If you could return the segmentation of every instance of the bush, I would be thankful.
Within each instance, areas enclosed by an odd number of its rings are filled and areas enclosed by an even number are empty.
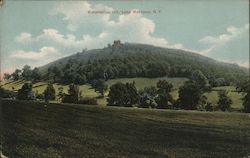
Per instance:
[[[18,100],[35,100],[36,98],[35,94],[32,90],[32,84],[30,83],[25,83],[22,87],[22,88],[18,90],[17,97]]]
[[[208,111],[213,111],[214,110],[213,107],[212,103],[208,102],[205,106],[205,110]]]
[[[87,97],[85,98],[84,98],[78,101],[77,104],[81,104],[90,105],[98,105],[97,99],[95,98]]]
[[[64,103],[77,103],[81,97],[81,92],[79,90],[79,86],[74,84],[70,84],[72,85],[69,85],[68,94],[63,94],[62,101]]]
[[[44,94],[42,94],[36,93],[36,99],[39,100],[44,100],[45,98]]]
[[[220,91],[218,93],[219,100],[218,101],[218,106],[220,110],[224,111],[229,110],[232,103],[232,100],[228,97],[227,93],[228,95],[228,92],[224,90]]]
[[[0,98],[15,98],[17,94],[15,92],[8,90],[5,89],[0,87]]]
[[[108,101],[108,106],[121,106],[130,107],[139,102],[139,95],[135,86],[135,83],[124,83],[118,82],[114,84],[110,87],[110,90],[108,96],[107,103]]]

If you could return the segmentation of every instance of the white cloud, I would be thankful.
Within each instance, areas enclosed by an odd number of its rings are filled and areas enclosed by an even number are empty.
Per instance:
[[[62,20],[66,22],[68,30],[73,33],[65,34],[61,33],[57,30],[52,28],[43,29],[40,35],[35,36],[28,32],[23,32],[15,38],[15,42],[23,44],[23,46],[27,45],[28,47],[32,46],[33,50],[29,51],[19,50],[16,51],[9,57],[18,59],[22,59],[28,62],[32,60],[42,65],[54,60],[80,51],[85,48],[89,49],[102,48],[113,41],[119,39],[123,42],[131,42],[142,43],[171,48],[184,49],[183,45],[179,43],[171,43],[162,37],[158,37],[154,35],[155,29],[155,25],[154,21],[145,17],[141,13],[121,14],[115,20],[111,20],[110,14],[89,14],[88,11],[111,11],[115,9],[101,4],[93,5],[85,1],[81,2],[63,2],[53,8],[49,14],[52,16],[60,15],[59,18],[63,16]],[[76,36],[73,34],[79,34],[79,30],[86,26],[102,26],[95,31],[96,35],[82,33],[82,36]]]
[[[249,35],[248,37],[249,31],[249,24],[246,24],[241,27],[230,26],[226,29],[227,33],[221,34],[217,36],[206,36],[199,40],[199,42],[208,46],[209,47],[205,49],[200,51],[199,54],[200,54],[212,57],[217,59],[218,60],[231,63],[236,63],[241,66],[245,67],[249,67],[249,57],[246,56],[248,56],[249,47],[247,48],[241,48],[247,44],[248,44],[249,40]],[[248,51],[246,52],[241,50],[246,50],[244,49],[248,49]],[[244,45],[243,46],[238,43],[244,43]]]
[[[244,25],[243,27],[239,27],[239,28],[233,26],[229,26],[226,30],[227,30],[227,32],[226,34],[222,34],[218,36],[206,36],[199,40],[199,42],[204,44],[208,44],[212,45],[210,49],[208,50],[212,51],[215,48],[227,43],[228,42],[242,35],[242,34],[247,32],[248,30],[249,32],[249,24]]]
[[[20,35],[15,38],[15,41],[22,43],[26,43],[31,41],[31,37],[32,38],[30,33],[23,32],[23,33],[20,34]]]
[[[108,22],[110,18],[110,14],[99,14],[98,16],[92,15],[87,12],[92,11],[113,11],[113,8],[107,6],[101,5],[103,4],[91,5],[89,2],[83,1],[79,2],[73,2],[75,3],[69,2],[63,2],[58,5],[54,6],[54,8],[48,13],[51,15],[56,15],[60,14],[64,15],[63,20],[67,22],[67,28],[72,31],[76,31],[81,25],[85,24],[85,25],[91,21],[92,22],[99,23]]]
[[[95,37],[88,35],[83,35],[83,39],[79,39],[85,47],[88,47],[89,49],[94,48],[97,46],[104,46],[108,43],[116,39],[119,39],[123,41],[130,42],[137,42],[156,45],[160,46],[180,49],[184,48],[182,44],[176,43],[178,44],[170,44],[165,38],[153,36],[155,29],[155,23],[151,20],[145,17],[139,13],[133,13],[133,9],[131,14],[120,15],[116,21],[110,19],[110,14],[89,14],[88,11],[103,11],[110,12],[114,10],[113,8],[107,6],[101,5],[103,4],[92,5],[85,1],[86,2],[76,2],[73,4],[68,2],[64,2],[59,5],[54,7],[54,8],[50,13],[50,15],[64,15],[63,20],[67,22],[67,26],[69,30],[74,31],[81,28],[81,26],[90,25],[94,26],[98,25],[102,26],[102,30],[100,30],[99,35]]]
[[[43,47],[37,52],[31,51],[27,51],[19,50],[14,52],[11,56],[11,58],[23,59],[36,60],[34,61],[40,60],[44,60],[49,59],[54,57],[55,59],[55,56],[60,55],[60,54],[55,48],[51,47]]]

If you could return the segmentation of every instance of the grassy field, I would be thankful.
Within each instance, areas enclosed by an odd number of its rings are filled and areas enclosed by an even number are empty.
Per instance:
[[[207,112],[187,111],[155,110],[131,108],[122,108],[94,106],[51,104],[45,107],[43,103],[38,103],[19,101],[3,100],[1,106],[2,113],[1,114],[1,129],[3,153],[9,157],[32,158],[41,158],[48,157],[52,158],[65,157],[100,157],[129,158],[133,157],[154,158],[237,158],[241,158],[250,154],[250,118],[247,114],[237,113]]]
[[[231,104],[232,110],[241,110],[243,108],[242,103],[243,103],[242,99],[243,95],[235,91],[235,88],[233,86],[229,86],[227,87],[216,87],[216,90],[214,90],[209,93],[205,93],[205,96],[207,96],[208,100],[215,105],[216,103],[217,105],[218,97],[218,93],[217,89],[224,89],[228,91],[228,95],[232,100],[232,106]],[[233,90],[230,90],[231,89]]]
[[[173,84],[173,90],[171,93],[174,99],[178,99],[178,90],[181,85],[188,79],[184,78],[121,78],[123,79],[118,79],[108,80],[107,83],[109,87],[113,84],[117,82],[121,82],[124,83],[129,82],[133,82],[133,80],[136,84],[137,89],[142,89],[147,86],[155,86],[159,79],[165,79],[169,82]],[[242,95],[238,93],[235,91],[235,87],[231,86],[226,86],[222,87],[219,87],[213,88],[213,90],[209,93],[204,94],[207,96],[208,100],[209,101],[216,105],[218,100],[218,90],[225,90],[229,91],[228,95],[232,100],[233,101],[232,106],[232,110],[236,110],[237,111],[242,109]],[[90,85],[82,85],[81,84],[80,89],[82,92],[83,96],[88,97],[96,97],[101,95],[93,90]],[[13,86],[15,89],[16,90],[20,89],[24,82],[25,81],[17,81],[15,82],[3,83],[3,88],[11,90]],[[48,84],[41,82],[37,83],[33,85],[33,90],[38,92],[39,93],[43,93],[47,85]],[[56,93],[58,93],[58,89],[59,87],[63,87],[65,93],[66,91],[67,93],[68,85],[64,85],[54,84],[55,90],[56,88]],[[107,98],[102,98],[98,99],[98,104],[103,105],[103,106],[107,104],[106,99]],[[109,94],[108,93],[107,91],[105,95]]]

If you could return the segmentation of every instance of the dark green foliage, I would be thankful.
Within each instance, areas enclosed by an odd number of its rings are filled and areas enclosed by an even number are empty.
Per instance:
[[[57,97],[58,95],[58,100],[62,100],[66,94],[64,93],[63,88],[64,87],[59,87],[58,89],[58,93]]]
[[[85,97],[81,99],[76,103],[79,104],[92,105],[98,105],[97,99],[92,97],[93,98],[89,97]]]
[[[237,88],[236,88],[239,93],[240,91],[243,95],[243,102],[244,112],[250,113],[250,81],[249,79],[245,79],[247,80],[244,80],[238,83]]]
[[[86,75],[83,74],[79,75],[81,74],[76,74],[74,81],[74,83],[79,84],[85,84],[87,81]]]
[[[214,110],[213,107],[212,103],[208,102],[205,106],[205,110],[208,111],[213,111]]]
[[[9,77],[9,79],[16,81],[22,79],[26,80],[27,81],[34,81],[34,82],[38,81],[42,79],[42,76],[39,69],[38,68],[34,68],[33,71],[29,65],[25,65],[22,69],[23,70],[16,69]]]
[[[156,84],[158,91],[157,89],[158,93],[170,93],[173,87],[174,86],[170,83],[169,83],[165,80],[160,80],[157,82],[157,86]]]
[[[53,79],[55,83],[56,82],[60,81],[62,76],[62,72],[59,68],[55,66],[56,67],[53,67],[52,71],[53,75]]]
[[[62,102],[65,103],[77,103],[81,97],[81,92],[79,90],[79,86],[74,84],[71,84],[69,85],[68,94],[65,94],[62,99]]]
[[[192,72],[190,79],[198,85],[201,90],[203,90],[203,91],[207,89],[208,85],[208,81],[205,75],[199,70],[196,70]]]
[[[138,103],[139,99],[138,93],[136,87],[135,88],[135,83],[128,83],[124,84],[119,82],[115,84],[114,84],[110,87],[110,91],[109,92],[107,101],[109,106],[131,106]]]
[[[191,77],[194,70],[199,70],[204,75],[193,78],[202,82],[206,77],[212,87],[213,86],[228,85],[237,81],[237,78],[241,78],[247,75],[246,70],[235,65],[220,63],[206,57],[193,53],[180,50],[169,49],[139,44],[133,44],[125,43],[122,47],[116,48],[111,47],[100,49],[90,50],[62,59],[51,64],[49,70],[52,71],[53,67],[57,66],[62,73],[62,77],[57,81],[63,83],[72,83],[81,84],[86,82],[90,83],[94,80],[102,79],[106,80],[110,79],[119,78],[146,77],[161,77],[165,76],[174,77]],[[216,80],[220,78],[225,81]],[[49,78],[53,78],[52,74]],[[205,83],[201,83],[202,87]]]
[[[36,93],[35,96],[36,94],[36,99],[41,101],[44,100],[45,100],[45,98],[44,94]]]
[[[32,90],[32,84],[30,83],[24,83],[24,84],[21,89],[18,90],[17,99],[20,100],[34,100],[35,98],[35,94]]]
[[[11,75],[13,80],[16,81],[20,79],[21,79],[21,73],[22,71],[18,69],[16,69]]]
[[[162,94],[158,94],[156,98],[155,99],[155,100],[157,104],[157,105],[156,107],[160,109],[164,109],[169,107],[168,106],[172,105],[171,103],[173,99],[171,95],[168,93],[160,93]]]
[[[139,107],[144,108],[150,108],[148,107],[155,108],[156,106],[155,98],[157,95],[157,91],[155,87],[151,86],[152,87],[145,87],[142,91],[141,89],[138,93],[139,95]]]
[[[156,98],[155,99],[155,100],[157,104],[157,108],[166,108],[170,105],[168,104],[172,104],[173,100],[172,96],[170,95],[171,89],[172,91],[173,86],[170,82],[169,84],[166,80],[159,80],[157,83],[157,94],[158,94]]]
[[[3,89],[5,88],[0,87],[0,98],[15,98],[17,94],[15,94],[17,93],[9,90]]]
[[[31,73],[31,77],[33,81],[37,81],[41,79],[42,76],[41,75],[38,68],[34,68]]]
[[[25,65],[22,70],[22,76],[24,79],[28,81],[32,79],[31,76],[32,78],[31,74],[32,76],[32,71],[30,66],[29,65]]]
[[[99,80],[94,80],[92,83],[93,88],[94,86],[95,91],[99,91],[97,92],[101,93],[102,96],[104,96],[104,91],[105,93],[108,89],[108,86],[106,82],[102,79],[97,79]]]
[[[49,102],[51,100],[55,100],[56,96],[56,94],[55,90],[53,86],[53,84],[48,84],[48,85],[44,92],[43,91],[45,102]]]
[[[244,97],[243,96],[243,100],[244,112],[250,113],[250,92],[248,89],[248,91]]]
[[[218,98],[219,96],[218,105],[219,109],[223,111],[229,110],[230,106],[232,103],[232,101],[227,95],[228,92],[224,90],[222,90],[218,92]]]
[[[4,73],[3,78],[5,80],[9,80],[11,77],[12,76],[8,73]]]
[[[202,92],[198,85],[195,83],[191,81],[186,81],[183,86],[179,88],[179,100],[180,106],[181,108],[189,110],[196,109],[198,104],[199,104],[201,99],[202,93]]]
[[[203,94],[200,98],[200,100],[197,106],[197,110],[202,111],[207,111],[206,108],[207,106],[208,110],[210,105],[207,105],[211,103],[207,102],[207,97],[204,95]]]

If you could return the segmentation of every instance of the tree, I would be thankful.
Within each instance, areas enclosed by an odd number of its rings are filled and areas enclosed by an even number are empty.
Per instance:
[[[198,85],[195,83],[191,81],[186,81],[183,86],[182,85],[179,89],[179,101],[181,108],[189,110],[196,109],[198,104],[199,104],[200,100],[201,100],[202,92]]]
[[[104,92],[106,92],[108,88],[108,86],[104,80],[103,79],[99,79],[95,81],[94,85],[95,91],[99,91],[97,92],[101,93],[102,96],[104,96]]]
[[[18,90],[17,99],[20,100],[33,100],[35,99],[35,95],[33,91],[32,90],[32,84],[30,83],[24,83],[24,84],[21,89]]]
[[[56,82],[61,78],[62,74],[61,70],[56,66],[55,65],[52,69],[53,77],[53,81]]]
[[[80,100],[81,94],[81,92],[79,90],[79,86],[74,84],[70,84],[69,86],[68,93],[67,95],[66,93],[62,99],[62,102],[69,103],[76,103]]]
[[[31,78],[32,71],[30,66],[29,65],[25,65],[22,70],[22,77],[26,80],[30,80]]]
[[[35,68],[32,70],[31,77],[33,81],[37,81],[41,79],[41,75],[38,68]]]
[[[244,81],[239,82],[236,88],[236,89],[240,94],[241,92],[243,96],[242,101],[243,99],[243,107],[244,107],[243,111],[249,113],[250,113],[250,80],[248,79],[246,80],[242,80]]]
[[[4,73],[3,79],[5,80],[9,80],[11,76],[9,73]]]
[[[56,94],[55,90],[53,86],[53,84],[48,84],[47,87],[43,93],[44,94],[44,98],[46,103],[49,103],[50,100],[55,100],[56,96]]]
[[[16,92],[10,91],[12,90],[7,90],[3,88],[0,86],[0,98],[15,98],[16,96]]]
[[[225,111],[229,109],[232,103],[232,100],[227,96],[228,92],[224,90],[222,90],[218,92],[219,99],[217,103],[219,108],[223,111]]]
[[[76,74],[75,80],[74,83],[79,84],[85,84],[87,81],[86,75],[82,74]]]
[[[120,82],[113,84],[110,88],[107,101],[108,101],[108,105],[113,106],[132,106],[134,104],[138,103],[139,99],[138,93],[136,87],[135,88],[135,83],[128,83],[124,84]]]
[[[16,69],[11,75],[14,81],[16,81],[20,79],[21,77],[21,72],[23,72],[19,69]]]
[[[169,104],[169,103],[173,102],[173,99],[171,95],[170,96],[171,89],[172,91],[173,86],[170,82],[169,84],[166,80],[159,80],[157,83],[157,94],[158,94],[156,98],[155,99],[155,100],[157,104],[157,108],[167,108]]]
[[[139,107],[146,108],[150,108],[148,107],[155,108],[156,104],[155,102],[155,98],[157,95],[157,91],[155,87],[153,86],[149,87],[144,87],[144,89],[139,91],[138,93],[139,95]]]
[[[208,86],[208,81],[205,75],[199,70],[196,70],[192,72],[191,76],[191,80],[197,84],[201,89],[202,90],[206,90],[206,89]]]
[[[58,95],[58,100],[62,100],[66,94],[64,92],[64,88],[63,87],[59,87],[58,89],[58,93],[57,97]]]

